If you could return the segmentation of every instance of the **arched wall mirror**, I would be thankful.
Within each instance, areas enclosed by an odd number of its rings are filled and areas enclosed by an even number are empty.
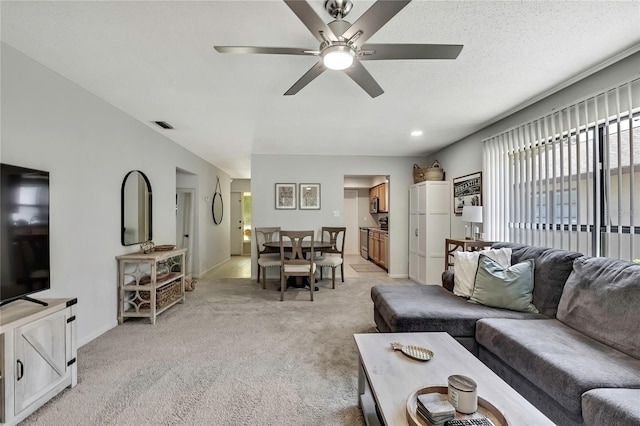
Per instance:
[[[217,180],[215,192],[213,196],[212,205],[212,215],[214,223],[218,225],[222,222],[223,214],[223,201],[222,197],[219,177],[217,177]]]
[[[121,241],[122,245],[127,246],[141,243],[152,239],[152,194],[150,182],[147,177],[143,172],[136,170],[129,171],[123,181],[121,191]]]

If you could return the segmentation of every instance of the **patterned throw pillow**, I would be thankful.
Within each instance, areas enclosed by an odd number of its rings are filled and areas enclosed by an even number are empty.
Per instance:
[[[495,260],[502,266],[507,267],[511,265],[512,248],[499,248],[473,252],[459,251],[453,253],[454,257],[454,287],[453,292],[455,295],[469,298],[473,292],[478,264],[478,260],[480,253],[484,254]]]

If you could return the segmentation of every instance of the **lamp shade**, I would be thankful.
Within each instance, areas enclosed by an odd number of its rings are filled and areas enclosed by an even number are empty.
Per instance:
[[[466,222],[477,223],[483,223],[483,210],[482,206],[464,206],[462,210],[462,216],[461,220]]]

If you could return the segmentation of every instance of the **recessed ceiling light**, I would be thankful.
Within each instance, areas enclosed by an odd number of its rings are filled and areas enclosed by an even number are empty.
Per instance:
[[[411,132],[411,136],[414,136],[415,137],[423,135],[423,131],[419,130],[415,130]]]

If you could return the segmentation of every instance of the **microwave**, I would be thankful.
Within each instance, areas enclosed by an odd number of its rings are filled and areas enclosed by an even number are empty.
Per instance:
[[[379,200],[376,196],[375,198],[372,198],[370,202],[370,213],[378,213],[379,207]]]

